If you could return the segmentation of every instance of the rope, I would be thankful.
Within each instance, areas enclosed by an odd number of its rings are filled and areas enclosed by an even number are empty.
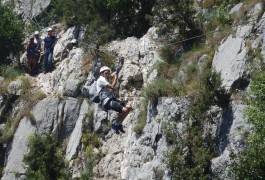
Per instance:
[[[177,44],[178,44],[195,39],[206,36],[210,34],[214,34],[214,33],[223,31],[231,28],[248,24],[256,21],[257,20],[252,20],[245,23],[237,24],[229,26],[230,27],[223,28],[216,30],[211,31],[195,36],[178,41],[171,43],[166,44],[158,47],[154,47],[153,49],[144,51],[140,55],[143,54],[147,54],[149,52],[159,49]],[[113,58],[118,58],[119,56],[114,55],[107,52],[101,51],[100,50],[90,46],[87,44],[81,41],[80,42],[81,44],[88,45],[89,50],[90,49],[93,49],[98,50],[98,51],[109,55],[115,57]],[[136,53],[132,55],[126,57],[140,56],[139,55],[140,51],[139,53],[138,51],[137,55]],[[265,19],[265,17],[263,17],[258,20],[260,20]],[[144,45],[144,50],[145,48],[145,43]]]

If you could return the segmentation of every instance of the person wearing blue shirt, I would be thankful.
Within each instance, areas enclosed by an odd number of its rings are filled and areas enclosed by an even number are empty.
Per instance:
[[[53,57],[53,52],[56,41],[56,37],[53,35],[52,34],[52,28],[48,28],[47,31],[48,33],[44,40],[44,73],[51,72],[53,67],[52,59]]]

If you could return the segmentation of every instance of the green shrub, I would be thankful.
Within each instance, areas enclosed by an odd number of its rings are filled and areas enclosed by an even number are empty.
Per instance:
[[[157,1],[153,9],[154,16],[151,17],[153,25],[154,26],[158,27],[158,34],[163,37],[164,35],[164,39],[169,42],[173,42],[181,40],[190,38],[202,34],[202,26],[200,21],[196,21],[197,12],[196,14],[195,4],[194,6],[195,0],[180,0],[176,1],[166,0]],[[182,43],[185,50],[186,50],[193,46],[193,44],[201,40],[201,38],[194,38],[196,39],[191,39]],[[175,31],[178,30],[178,33]],[[189,31],[186,30],[189,29]],[[171,35],[174,34],[174,36]]]
[[[176,129],[176,122],[172,122],[168,124],[163,125],[163,131],[166,135],[167,143],[173,147],[173,150],[166,154],[168,167],[172,170],[173,174],[173,179],[194,179],[195,176],[197,180],[198,179],[208,179],[210,166],[210,161],[214,156],[213,148],[215,144],[214,143],[210,136],[203,140],[203,124],[206,118],[206,114],[209,109],[211,105],[217,104],[222,107],[228,105],[230,96],[227,94],[221,84],[220,74],[215,73],[208,70],[202,77],[201,88],[200,94],[195,94],[191,99],[191,103],[188,112],[185,117],[183,123],[185,128],[183,133],[180,135]]]
[[[182,50],[181,52],[181,47],[178,47],[180,48],[165,46],[167,47],[162,48],[160,51],[160,55],[164,61],[168,64],[176,64],[174,65],[179,66],[181,61],[179,60],[181,56]],[[179,52],[176,52],[176,50],[178,50],[179,48]]]
[[[137,119],[136,123],[134,127],[134,129],[133,129],[136,134],[141,135],[146,124],[147,115],[148,101],[146,99],[142,100],[142,101],[140,109],[140,113]]]
[[[265,175],[265,157],[264,153],[265,147],[265,112],[265,73],[260,71],[253,80],[253,82],[248,92],[248,98],[249,96],[248,103],[249,105],[247,111],[247,118],[249,123],[253,125],[253,131],[249,136],[247,140],[248,144],[247,148],[238,154],[234,156],[234,161],[231,166],[231,176],[237,179],[264,179]]]
[[[186,134],[182,137],[178,136],[173,139],[175,139],[174,146],[174,150],[166,154],[167,162],[168,167],[172,170],[173,175],[173,179],[208,179],[210,161],[213,156],[207,144],[202,137],[202,131],[190,126],[187,129]]]
[[[93,180],[94,178],[94,174],[93,169],[95,166],[98,159],[100,159],[100,157],[101,155],[99,151],[98,153],[94,152],[94,148],[99,148],[100,144],[101,145],[100,141],[98,137],[95,133],[90,131],[82,135],[82,142],[84,146],[85,152],[85,164],[86,169],[83,172],[81,176],[81,180]]]
[[[171,81],[166,79],[162,77],[158,79],[152,83],[147,85],[142,92],[144,96],[147,100],[152,100],[150,101],[154,102],[160,97],[174,97],[178,95],[180,87],[179,88],[177,84],[171,82]]]
[[[93,148],[95,148],[91,145],[90,145],[86,147],[86,169],[81,175],[81,180],[93,180],[94,178],[94,174],[93,169],[96,164],[96,161],[98,157],[96,153],[94,153]]]
[[[85,27],[85,35],[84,42],[89,45],[102,44],[114,39],[120,38],[124,38],[130,36],[134,36],[141,37],[145,33],[146,33],[150,26],[149,20],[146,17],[146,15],[151,15],[154,3],[146,0],[142,1],[138,0],[134,1],[130,0],[117,1],[107,0],[96,0],[88,1],[82,0],[78,1],[72,0],[52,0],[50,6],[44,11],[39,15],[35,18],[40,22],[40,24],[45,27],[56,22],[63,22],[67,27],[76,26],[81,26]]]
[[[24,156],[24,161],[26,165],[26,175],[27,179],[31,180],[36,179],[68,179],[69,177],[69,173],[67,170],[67,165],[64,160],[62,152],[59,148],[59,144],[54,135],[50,134],[42,135],[38,135],[34,134],[36,135],[31,136],[29,140],[29,149],[30,149],[29,153]]]
[[[20,67],[13,67],[13,66],[0,64],[0,76],[4,77],[5,79],[12,80],[16,79],[17,77],[23,75],[25,73],[24,69],[23,69]]]
[[[83,134],[82,138],[82,142],[85,146],[89,146],[90,145],[94,147],[99,148],[100,144],[101,144],[97,135],[93,132],[89,132],[85,134]]]
[[[208,31],[216,30],[216,28],[225,27],[230,24],[231,20],[231,17],[229,13],[228,12],[228,5],[229,5],[227,1],[219,1],[218,3],[214,3],[214,5],[210,5],[207,9],[207,10],[203,12],[202,17],[202,21],[207,22],[205,25],[205,30]]]
[[[11,54],[15,55],[16,53],[20,51],[22,47],[21,44],[22,44],[24,35],[23,34],[23,30],[24,25],[22,21],[15,14],[9,7],[4,5],[0,4],[0,47],[1,51],[0,56],[0,64],[5,64],[10,63],[7,61],[7,57]]]

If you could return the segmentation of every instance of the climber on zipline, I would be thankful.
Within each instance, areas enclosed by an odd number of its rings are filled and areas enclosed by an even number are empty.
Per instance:
[[[131,106],[116,98],[114,96],[113,90],[117,82],[118,77],[118,73],[122,67],[123,66],[123,62],[124,60],[122,58],[122,63],[119,63],[118,68],[117,66],[116,71],[111,74],[110,73],[111,69],[109,67],[105,66],[101,67],[100,70],[100,76],[97,81],[97,91],[100,95],[100,105],[106,109],[107,110],[113,110],[120,113],[119,114],[117,118],[114,122],[113,121],[112,128],[115,132],[115,133],[119,134],[119,132],[125,133],[125,132],[122,125],[123,120],[127,117],[132,108]],[[112,77],[112,82],[111,80]]]

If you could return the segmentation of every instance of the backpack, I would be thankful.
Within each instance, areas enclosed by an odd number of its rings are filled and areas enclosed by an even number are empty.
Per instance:
[[[98,103],[100,102],[100,91],[98,94],[97,89],[97,82],[95,79],[94,81],[91,85],[88,92],[89,98],[93,101],[91,102]]]

